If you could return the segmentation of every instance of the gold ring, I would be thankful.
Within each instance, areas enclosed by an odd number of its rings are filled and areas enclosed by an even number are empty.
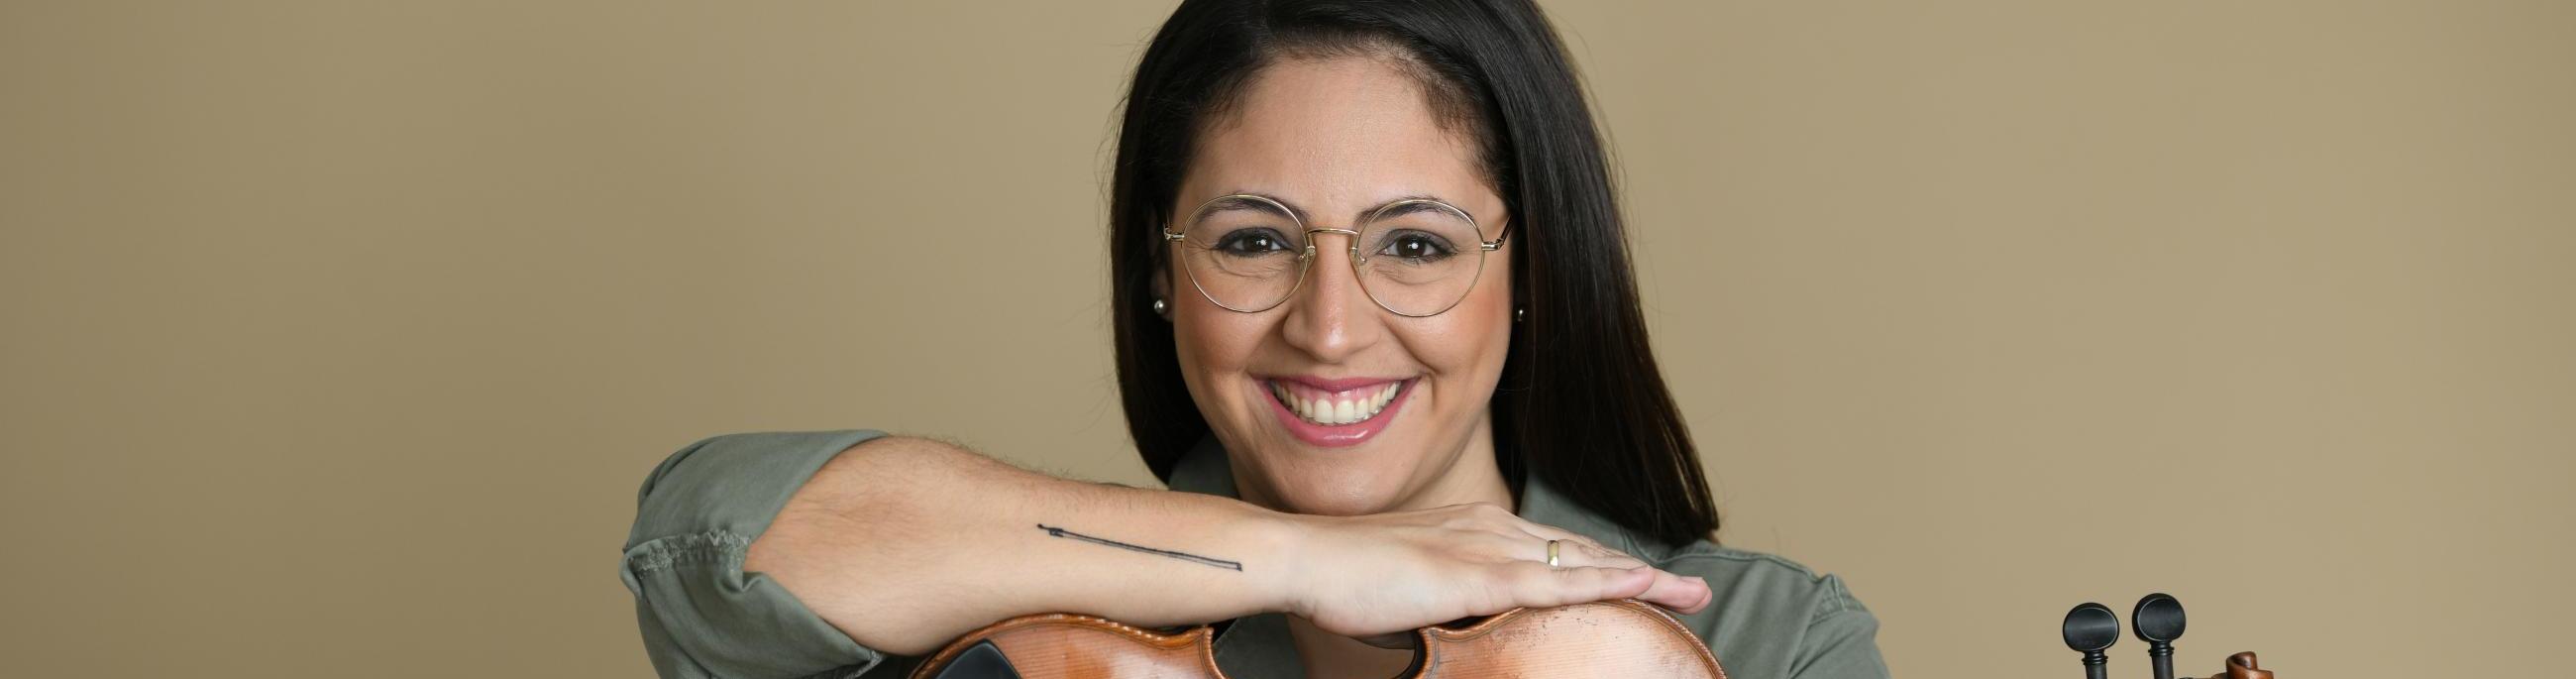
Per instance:
[[[1548,567],[1555,568],[1559,566],[1559,540],[1548,540],[1546,544],[1546,563]]]

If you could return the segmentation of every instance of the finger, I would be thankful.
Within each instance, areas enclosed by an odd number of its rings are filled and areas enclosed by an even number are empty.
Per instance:
[[[1643,561],[1617,551],[1599,547],[1592,543],[1568,539],[1548,538],[1525,534],[1525,536],[1514,540],[1515,546],[1511,548],[1533,560],[1545,563],[1547,559],[1548,543],[1552,540],[1557,542],[1557,567],[1604,567],[1624,569],[1647,566]]]
[[[1607,552],[1618,552],[1590,536],[1572,531],[1543,524],[1525,522],[1524,531],[1541,538],[1563,540],[1582,544],[1591,548]]]
[[[1574,542],[1582,542],[1593,550],[1602,550],[1602,552],[1620,552],[1620,556],[1626,553],[1609,546],[1581,532],[1571,532],[1571,529],[1558,529],[1558,527],[1548,527],[1548,524],[1530,524],[1530,529],[1549,540],[1574,540]]]
[[[1514,605],[1528,607],[1546,607],[1613,599],[1638,597],[1655,584],[1655,571],[1643,568],[1629,569],[1596,567],[1548,568],[1541,564],[1518,562],[1504,567],[1514,586]]]
[[[1540,540],[1559,540],[1572,545],[1578,545],[1589,555],[1606,559],[1613,558],[1637,561],[1633,556],[1619,550],[1613,549],[1586,535],[1542,524],[1525,523],[1522,531]]]
[[[1605,547],[1588,536],[1543,524],[1526,523],[1523,530],[1542,540],[1542,552],[1545,540],[1559,540],[1559,566],[1634,568],[1647,568],[1657,575],[1647,591],[1630,596],[1686,613],[1695,612],[1705,607],[1713,596],[1702,578],[1683,576],[1653,568],[1641,560],[1625,553]]]
[[[1711,598],[1711,590],[1703,579],[1676,575],[1668,572],[1657,571],[1654,581],[1636,598],[1684,613],[1694,613],[1705,607]]]

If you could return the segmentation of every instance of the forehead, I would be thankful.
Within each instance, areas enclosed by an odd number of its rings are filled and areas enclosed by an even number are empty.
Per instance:
[[[1290,59],[1271,65],[1249,82],[1231,108],[1202,133],[1175,207],[1175,214],[1219,196],[1240,191],[1275,196],[1331,225],[1362,209],[1406,196],[1433,196],[1484,218],[1500,216],[1501,202],[1485,180],[1469,139],[1443,125],[1413,78],[1386,61],[1365,56],[1325,59]]]

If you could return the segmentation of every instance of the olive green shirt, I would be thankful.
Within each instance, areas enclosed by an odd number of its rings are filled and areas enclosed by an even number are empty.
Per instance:
[[[902,677],[918,660],[865,648],[829,625],[771,578],[741,569],[747,549],[811,475],[839,452],[883,433],[861,431],[736,434],[702,440],[670,456],[645,480],[620,575],[635,598],[643,640],[658,674],[667,678]],[[1696,614],[1676,616],[1708,644],[1732,679],[1863,679],[1889,676],[1874,640],[1877,622],[1834,575],[1821,575],[1779,557],[1721,547],[1704,540],[1675,548],[1639,537],[1577,505],[1534,478],[1522,489],[1519,514],[1530,521],[1581,533],[1668,571],[1705,579],[1714,592],[1711,605]],[[1304,673],[1280,613],[1241,618],[1222,628],[1216,643],[1217,664],[1233,679],[1299,679]],[[1168,482],[1173,490],[1236,497],[1226,454],[1211,439],[1182,457]]]

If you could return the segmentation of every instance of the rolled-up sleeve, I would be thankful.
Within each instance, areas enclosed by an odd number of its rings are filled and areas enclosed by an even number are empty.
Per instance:
[[[664,678],[856,677],[881,663],[887,656],[857,643],[819,617],[771,578],[742,570],[746,551],[793,495],[823,465],[844,449],[885,434],[871,429],[827,432],[734,434],[703,440],[676,452],[655,469],[640,491],[637,517],[624,552],[620,577],[634,596],[643,640],[657,672]]]
[[[1824,595],[1806,632],[1803,651],[1790,676],[1800,679],[1882,679],[1891,675],[1874,639],[1880,625],[1874,615],[1852,596],[1839,577],[1827,576],[1823,579]]]

